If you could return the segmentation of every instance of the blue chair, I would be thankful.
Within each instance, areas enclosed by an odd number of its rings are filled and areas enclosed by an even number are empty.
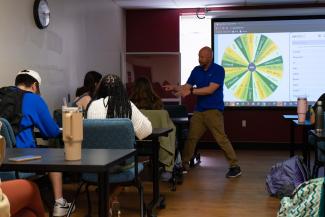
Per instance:
[[[129,119],[123,118],[114,118],[112,119],[87,119],[83,121],[84,136],[82,146],[82,148],[103,149],[133,149],[135,146],[135,136],[132,123]],[[125,164],[126,165],[132,165],[128,167],[126,166],[124,170],[122,166],[116,171],[112,171],[109,175],[109,184],[117,184],[125,186],[134,186],[138,189],[140,200],[140,216],[144,217],[144,209],[143,188],[142,184],[138,178],[138,170],[140,173],[143,169],[143,163],[138,163],[137,158],[133,159],[129,159]],[[91,207],[89,191],[88,189],[89,185],[97,185],[98,179],[97,174],[89,173],[84,173],[81,175],[83,183],[80,186],[77,193],[77,197],[83,184],[86,184],[86,188],[88,203],[88,217],[91,213]]]
[[[0,133],[5,139],[6,143],[6,147],[12,148],[16,147],[16,142],[14,133],[12,128],[9,122],[4,118],[0,118],[0,122],[2,123],[2,127],[1,128]]]
[[[15,148],[16,146],[16,142],[14,133],[12,128],[9,122],[4,118],[0,118],[0,121],[2,124],[0,131],[0,133],[5,139],[7,148]],[[0,172],[0,179],[4,181],[5,180],[17,179],[22,178],[31,178],[29,177],[36,175],[33,173],[28,173],[12,171],[7,171],[5,172]]]

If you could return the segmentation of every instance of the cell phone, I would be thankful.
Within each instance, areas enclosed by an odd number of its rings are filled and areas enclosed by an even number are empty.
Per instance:
[[[32,160],[40,159],[43,157],[39,155],[23,155],[25,156],[21,156],[9,158],[9,161],[19,162],[23,161],[27,161]]]

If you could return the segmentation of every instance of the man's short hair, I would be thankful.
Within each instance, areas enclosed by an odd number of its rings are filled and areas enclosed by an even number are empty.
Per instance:
[[[35,79],[36,81],[33,82],[37,82],[40,87],[41,83],[41,78],[38,72],[37,72],[33,70],[24,69],[26,70],[19,71],[16,78],[17,81],[17,77],[20,75],[27,75]],[[28,77],[23,77],[26,78]]]
[[[38,81],[34,78],[31,76],[27,74],[19,74],[16,76],[15,83],[16,87],[18,85],[23,85],[27,87],[31,87],[34,83],[37,83],[38,85]]]

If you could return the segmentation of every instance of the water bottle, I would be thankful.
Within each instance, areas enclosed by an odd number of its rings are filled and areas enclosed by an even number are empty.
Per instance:
[[[315,113],[316,117],[315,122],[315,128],[316,132],[322,132],[324,127],[324,113],[322,105],[323,104],[322,101],[317,101],[316,105],[316,109]]]
[[[304,123],[306,119],[306,115],[308,103],[307,102],[307,97],[298,97],[297,104],[298,121],[300,123]]]

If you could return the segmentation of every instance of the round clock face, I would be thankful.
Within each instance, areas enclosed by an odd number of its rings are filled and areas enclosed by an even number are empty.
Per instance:
[[[34,7],[34,16],[36,24],[40,29],[44,29],[45,28],[49,25],[50,21],[50,12],[48,4],[49,3],[45,0],[35,0]]]

